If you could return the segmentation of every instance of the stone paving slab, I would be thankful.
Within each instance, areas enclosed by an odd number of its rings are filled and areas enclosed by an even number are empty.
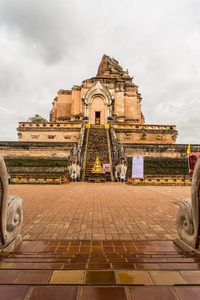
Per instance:
[[[87,286],[82,287],[80,286],[30,286],[26,285],[16,286],[5,285],[0,287],[1,300],[29,299],[30,300],[46,299],[53,300],[55,299],[64,300],[66,299],[66,294],[68,300],[86,300],[90,299],[105,300],[146,300],[153,299],[158,300],[162,299],[175,300],[193,300],[199,298],[200,286],[181,286],[177,287],[171,286],[135,286],[129,287],[117,286],[93,286],[95,287]]]
[[[198,267],[198,263],[200,259],[199,255],[195,253],[184,253],[171,241],[79,241],[75,240],[69,241],[48,241],[46,240],[30,241],[25,240],[13,253],[1,253],[0,260],[0,291],[1,299],[23,299],[67,299],[79,300],[96,299],[110,300],[161,299],[171,299],[178,300],[199,299],[200,285],[199,287],[200,273]],[[87,248],[87,252],[83,252],[83,248]],[[144,264],[143,268],[137,267]]]
[[[94,286],[96,287],[86,286],[82,287],[78,286],[32,286],[32,287],[23,285],[21,286],[0,286],[1,300],[14,299],[31,299],[29,300],[38,299],[53,299],[65,300],[67,294],[67,299],[72,300],[86,300],[90,299],[117,300],[147,300],[152,299],[189,300],[198,299],[200,290],[200,286],[183,286],[179,287],[167,286],[141,286],[125,287],[121,286],[115,287],[114,286],[110,287]]]
[[[21,232],[23,240],[111,240],[173,240],[177,235],[175,220],[179,208],[178,202],[184,198],[190,198],[190,187],[180,186],[130,186],[123,183],[108,183],[104,184],[80,183],[72,183],[64,185],[10,185],[10,195],[17,195],[23,198],[24,223]]]

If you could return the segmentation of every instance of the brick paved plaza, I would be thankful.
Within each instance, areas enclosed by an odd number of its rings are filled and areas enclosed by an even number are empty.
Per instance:
[[[71,183],[64,185],[10,185],[10,195],[17,195],[23,198],[23,207],[24,217],[23,226],[21,233],[24,240],[130,240],[173,240],[177,235],[175,221],[179,206],[177,201],[190,197],[190,187],[180,186],[130,186],[123,183],[90,184],[84,183]]]
[[[0,262],[0,299],[5,300],[15,300],[54,299],[85,300],[91,299],[100,300],[146,300],[157,299],[188,300],[199,299],[200,289],[200,254],[192,252],[186,254],[174,244],[174,239],[177,235],[175,222],[178,209],[177,203],[182,199],[190,196],[190,187],[172,186],[132,186],[121,183],[90,184],[86,183],[72,183],[64,185],[10,185],[10,194],[16,194],[23,198],[24,221],[22,231],[23,241],[13,253],[1,253]]]

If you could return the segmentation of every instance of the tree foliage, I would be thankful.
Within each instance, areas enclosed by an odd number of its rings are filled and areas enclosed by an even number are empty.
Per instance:
[[[35,114],[35,116],[33,117],[31,117],[26,121],[31,122],[49,122],[44,118],[39,115],[40,114]]]

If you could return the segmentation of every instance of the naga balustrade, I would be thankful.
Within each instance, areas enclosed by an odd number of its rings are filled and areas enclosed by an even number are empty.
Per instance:
[[[200,156],[197,160],[192,178],[191,191],[191,199],[186,198],[179,202],[180,208],[177,215],[176,222],[177,226],[177,230],[179,237],[174,242],[184,250],[187,251],[195,250],[199,248],[200,224]]]
[[[23,220],[22,201],[21,197],[15,196],[9,196],[8,174],[4,160],[0,153],[0,251],[11,251],[21,243],[23,238],[19,235],[21,228]]]

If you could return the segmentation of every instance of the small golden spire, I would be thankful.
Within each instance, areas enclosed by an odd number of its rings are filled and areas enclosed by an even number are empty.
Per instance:
[[[92,170],[91,172],[94,173],[103,173],[103,170],[100,162],[98,156],[97,157]]]

